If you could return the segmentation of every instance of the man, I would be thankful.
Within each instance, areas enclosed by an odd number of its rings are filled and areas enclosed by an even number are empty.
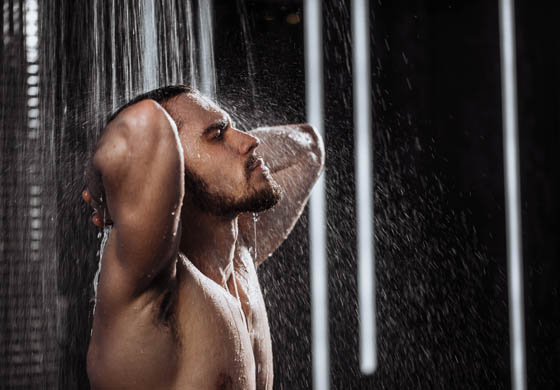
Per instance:
[[[91,342],[88,351],[88,374],[93,389],[271,389],[273,382],[271,339],[265,307],[255,268],[280,245],[294,226],[323,167],[324,151],[320,136],[309,125],[293,125],[254,130],[248,133],[236,129],[227,113],[196,91],[183,86],[173,86],[159,89],[139,97],[115,114],[102,133],[87,173],[88,186],[83,195],[95,210],[93,221],[97,226],[112,225],[112,230],[103,254]]]

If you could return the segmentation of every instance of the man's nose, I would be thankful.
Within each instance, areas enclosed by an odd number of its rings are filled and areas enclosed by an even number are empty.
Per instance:
[[[241,155],[249,154],[260,144],[260,140],[256,137],[248,133],[235,129],[233,129],[236,135],[237,146],[238,150]]]

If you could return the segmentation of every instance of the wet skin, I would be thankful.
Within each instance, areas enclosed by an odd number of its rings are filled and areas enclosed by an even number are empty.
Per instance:
[[[258,129],[247,133],[235,129],[226,113],[211,102],[195,94],[175,97],[163,107],[153,101],[145,100],[126,109],[108,125],[99,141],[92,165],[87,170],[87,188],[82,195],[95,211],[92,222],[99,227],[109,224],[113,226],[102,260],[92,337],[88,352],[88,374],[93,389],[271,389],[273,381],[272,350],[266,310],[257,275],[257,268],[283,241],[301,214],[311,189],[323,166],[324,153],[320,137],[307,124]],[[272,209],[260,213],[258,222],[253,222],[252,213],[233,212],[228,214],[216,215],[203,208],[185,184],[185,168],[203,179],[209,192],[236,204],[268,190],[275,181],[282,189],[283,197]],[[262,157],[266,164],[257,161],[254,157]],[[255,228],[257,232],[257,246],[255,255]]]

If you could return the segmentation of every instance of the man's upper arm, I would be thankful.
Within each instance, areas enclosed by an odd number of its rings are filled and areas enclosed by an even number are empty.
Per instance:
[[[282,197],[278,204],[271,209],[261,213],[256,223],[257,237],[257,255],[256,262],[260,263],[272,254],[282,243],[293,228],[302,212],[314,184],[322,171],[324,163],[324,147],[320,135],[307,123],[266,128],[260,128],[250,132],[262,141],[255,152],[263,158],[269,168],[273,178],[280,186],[282,190]],[[239,229],[245,243],[250,246],[254,245],[254,235],[255,224],[251,214],[244,214],[239,217]]]
[[[184,192],[184,166],[182,150],[174,123],[160,105],[153,101],[145,100],[134,105],[124,111],[110,123],[99,142],[93,163],[102,176],[108,210],[113,222],[113,230],[104,254],[104,268],[107,260],[113,272],[105,281],[119,283],[112,291],[119,290],[122,299],[132,298],[144,290],[165,266],[170,264],[177,246],[180,210]]]

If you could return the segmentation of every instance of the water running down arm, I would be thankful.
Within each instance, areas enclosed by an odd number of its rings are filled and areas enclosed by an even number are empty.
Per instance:
[[[324,164],[324,148],[322,139],[315,129],[306,124],[289,125],[255,129],[249,133],[259,138],[261,142],[255,153],[263,158],[270,170],[272,176],[282,189],[282,198],[275,207],[259,214],[259,218],[256,224],[257,234],[257,264],[262,262],[274,252],[286,238],[296,223],[303,210],[313,186],[322,171]],[[254,245],[254,224],[252,214],[242,214],[239,218],[239,230],[245,243],[250,246]]]

